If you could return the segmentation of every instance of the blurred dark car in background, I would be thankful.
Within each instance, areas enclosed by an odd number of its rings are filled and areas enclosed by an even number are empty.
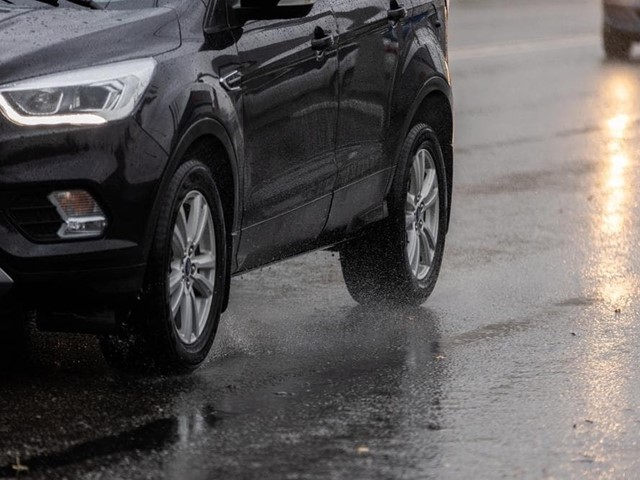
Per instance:
[[[640,0],[604,0],[603,42],[605,51],[607,58],[616,59],[628,58],[633,42],[640,41]]]

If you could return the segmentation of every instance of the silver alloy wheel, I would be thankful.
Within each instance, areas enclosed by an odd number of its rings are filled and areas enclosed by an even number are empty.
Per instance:
[[[438,236],[439,220],[439,193],[437,172],[434,159],[430,152],[425,149],[421,149],[414,155],[410,176],[405,211],[405,216],[407,251],[409,261],[413,275],[420,281],[424,280],[428,275],[434,260]]]
[[[170,312],[176,331],[183,342],[188,345],[194,344],[204,332],[213,301],[216,267],[216,251],[215,228],[207,200],[199,191],[192,191],[186,196],[179,209],[174,226],[172,238],[172,252],[167,282]]]

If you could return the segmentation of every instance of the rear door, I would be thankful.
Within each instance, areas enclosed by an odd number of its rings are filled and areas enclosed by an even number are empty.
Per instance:
[[[245,154],[245,209],[238,261],[241,269],[249,269],[301,251],[314,242],[322,231],[328,217],[336,175],[335,152],[338,111],[338,69],[337,48],[332,41],[337,27],[330,0],[316,0],[310,15],[299,19],[250,21],[236,31],[240,67],[233,81],[242,89],[244,110]],[[312,50],[313,39],[322,50]]]
[[[363,216],[372,219],[383,214],[383,200],[393,163],[383,150],[389,114],[388,109],[398,61],[398,43],[395,26],[389,19],[390,0],[331,0],[338,24],[338,34],[341,94],[336,156],[338,171],[334,204],[327,228],[328,232],[346,228],[353,220]]]

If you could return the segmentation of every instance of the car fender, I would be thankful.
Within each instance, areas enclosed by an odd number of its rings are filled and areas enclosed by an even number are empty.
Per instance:
[[[417,36],[414,36],[411,42],[406,48],[401,67],[402,71],[395,86],[390,107],[387,153],[389,157],[395,159],[396,164],[402,144],[420,107],[427,96],[436,92],[444,95],[448,101],[450,110],[452,111],[453,100],[452,89],[447,76],[437,68],[428,47],[421,44]]]
[[[449,115],[453,118],[453,96],[448,71],[448,66],[445,53],[440,46],[431,28],[425,27],[419,15],[417,19],[413,19],[414,28],[411,40],[405,47],[399,68],[401,69],[392,97],[386,151],[387,157],[393,159],[394,167],[397,167],[403,142],[420,112],[419,110],[429,96],[435,93],[445,96]],[[452,171],[453,153],[452,142],[442,146],[450,177]],[[447,210],[450,214],[452,179],[448,177]],[[389,193],[393,180],[392,175],[387,188]],[[453,139],[452,129],[449,137]]]
[[[243,141],[240,131],[238,120],[232,101],[213,89],[211,85],[199,81],[188,88],[176,89],[181,92],[172,102],[158,102],[171,106],[171,112],[162,113],[154,112],[152,121],[143,122],[143,129],[146,122],[154,128],[146,127],[149,134],[153,136],[168,153],[168,157],[157,192],[152,213],[152,220],[148,227],[147,238],[152,239],[162,200],[174,173],[179,166],[183,156],[194,143],[207,136],[213,137],[222,144],[229,160],[233,176],[234,190],[234,211],[233,226],[230,233],[235,237],[240,228],[241,222],[243,182],[240,154],[243,150]],[[146,246],[146,255],[149,251],[151,240]],[[176,111],[181,112],[177,116]]]

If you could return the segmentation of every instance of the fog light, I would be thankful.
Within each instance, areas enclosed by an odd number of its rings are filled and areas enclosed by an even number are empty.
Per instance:
[[[102,235],[107,225],[107,219],[102,209],[88,192],[81,190],[72,190],[68,191],[59,191],[51,193],[48,197],[49,201],[55,206],[64,223],[57,233],[60,238],[65,239],[74,239],[98,237]]]

